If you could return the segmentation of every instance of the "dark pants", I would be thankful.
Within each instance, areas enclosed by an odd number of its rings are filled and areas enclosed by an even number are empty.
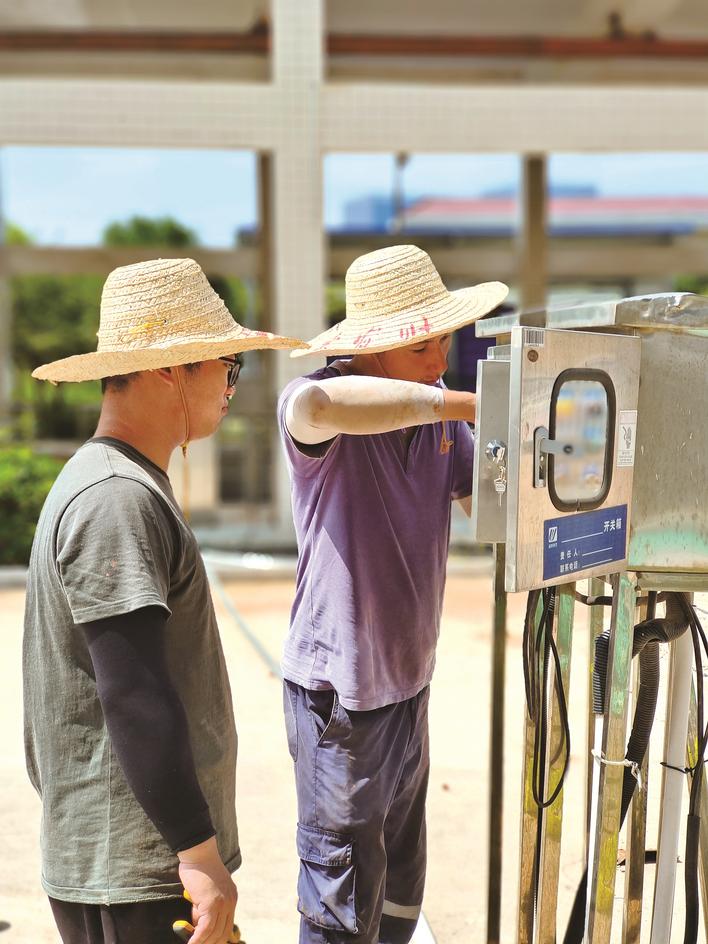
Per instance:
[[[178,939],[172,930],[173,921],[180,920],[191,921],[192,905],[182,898],[173,898],[107,906],[60,901],[50,897],[49,900],[57,927],[64,944],[178,944]]]
[[[286,680],[284,690],[289,747],[295,766],[298,807],[297,847],[301,862],[298,886],[298,907],[301,913],[300,944],[406,944],[413,935],[422,904],[426,862],[425,803],[429,770],[427,711],[429,688],[409,700],[370,711],[351,711],[342,707],[334,691],[309,691]]]

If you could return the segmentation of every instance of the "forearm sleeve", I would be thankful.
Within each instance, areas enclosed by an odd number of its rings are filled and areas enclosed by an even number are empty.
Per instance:
[[[146,607],[130,613],[82,625],[94,669],[98,693],[112,745],[127,781],[136,798],[165,840],[175,852],[191,847],[215,834],[208,807],[197,779],[184,708],[168,672],[165,653],[165,612],[159,607]]]
[[[443,389],[420,383],[368,376],[343,376],[308,383],[295,391],[287,403],[285,420],[289,433],[297,442],[312,445],[327,441],[342,433],[354,435],[370,435],[440,421],[444,404]]]

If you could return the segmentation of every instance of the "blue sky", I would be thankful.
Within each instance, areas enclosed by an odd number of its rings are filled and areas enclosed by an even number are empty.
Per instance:
[[[171,215],[195,230],[204,245],[217,247],[232,246],[236,229],[255,224],[257,214],[256,161],[252,152],[192,150],[8,147],[0,150],[0,190],[4,218],[25,228],[39,244],[88,245],[98,243],[105,224],[139,214],[150,216]],[[708,195],[708,154],[652,154],[552,155],[548,175],[553,184],[592,184],[605,195],[640,195],[667,194]],[[519,162],[515,154],[468,155],[413,155],[402,172],[405,198],[424,196],[474,196],[490,189],[514,186],[518,182]],[[325,158],[324,214],[327,225],[341,225],[346,202],[366,195],[391,193],[394,179],[394,157],[389,154],[331,154]]]

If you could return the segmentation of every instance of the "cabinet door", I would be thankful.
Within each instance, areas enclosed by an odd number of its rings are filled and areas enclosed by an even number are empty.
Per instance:
[[[626,568],[636,429],[640,352],[640,339],[626,336],[539,328],[514,328],[512,332],[509,393],[506,590],[519,591],[617,572]]]
[[[510,364],[508,360],[487,360],[478,362],[477,383],[477,404],[475,430],[475,458],[473,472],[472,515],[472,532],[474,540],[485,543],[506,543],[507,499],[505,489],[495,487],[495,480],[506,484],[506,471],[508,459],[509,393]]]

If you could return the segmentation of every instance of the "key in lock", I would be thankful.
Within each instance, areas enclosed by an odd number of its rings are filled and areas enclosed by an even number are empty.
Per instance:
[[[500,509],[502,506],[502,499],[507,489],[506,474],[506,469],[502,466],[499,470],[498,476],[494,481],[494,485],[498,498],[498,502]]]
[[[506,444],[498,440],[492,440],[487,445],[485,449],[485,454],[488,459],[497,466],[497,475],[493,481],[494,487],[498,497],[498,502],[500,509],[502,506],[502,499],[507,489],[506,472]]]

